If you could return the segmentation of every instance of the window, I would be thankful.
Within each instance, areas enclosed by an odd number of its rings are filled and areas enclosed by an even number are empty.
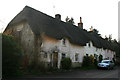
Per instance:
[[[75,61],[78,61],[78,53],[76,53],[75,56]]]
[[[62,54],[62,58],[63,60],[66,56],[63,52]]]
[[[63,39],[63,45],[67,44],[66,43],[66,41],[64,37]]]
[[[88,56],[88,54],[85,55]]]
[[[96,47],[96,52],[98,50]]]
[[[44,53],[43,56],[45,58],[47,58],[47,53]]]
[[[90,41],[88,44],[89,48],[90,46]]]

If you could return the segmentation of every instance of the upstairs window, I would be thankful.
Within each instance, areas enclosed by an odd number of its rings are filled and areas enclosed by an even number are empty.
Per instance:
[[[63,45],[66,45],[66,41],[64,37],[63,40]]]
[[[96,48],[96,51],[98,51],[98,48]]]
[[[46,51],[43,55],[44,58],[47,58],[47,54]]]
[[[89,48],[90,46],[90,41],[88,44]]]

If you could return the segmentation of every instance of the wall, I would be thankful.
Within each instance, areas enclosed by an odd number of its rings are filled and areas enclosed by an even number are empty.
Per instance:
[[[5,32],[11,34],[14,36],[15,36],[19,44],[23,47],[24,51],[24,54],[27,61],[23,61],[27,63],[24,64],[27,64],[28,60],[30,64],[32,60],[37,59],[38,59],[39,62],[45,62],[47,63],[46,66],[51,65],[52,65],[54,64],[50,62],[53,62],[53,52],[57,52],[58,54],[58,62],[57,67],[60,68],[60,63],[62,58],[62,54],[65,54],[65,57],[70,57],[72,61],[72,65],[73,67],[77,67],[81,66],[82,60],[83,60],[83,56],[87,54],[95,56],[93,55],[95,54],[99,56],[101,53],[103,56],[103,58],[105,58],[109,57],[109,59],[112,59],[115,53],[109,50],[105,50],[98,48],[94,47],[92,43],[93,42],[91,42],[87,43],[86,46],[81,46],[70,43],[68,39],[66,38],[65,38],[61,40],[57,40],[53,38],[51,38],[45,35],[45,33],[42,34],[37,36],[35,35],[34,34],[31,29],[28,23],[26,22],[24,22],[14,25]],[[77,53],[77,58],[75,57],[76,55]],[[89,43],[90,43],[90,47],[89,44]]]
[[[72,67],[77,67],[81,66],[81,64],[83,60],[83,55],[84,57],[87,53],[89,56],[92,55],[94,56],[96,54],[98,58],[100,54],[103,55],[103,59],[107,58],[108,57],[112,60],[114,54],[115,53],[109,50],[105,50],[101,48],[97,48],[93,46],[92,42],[90,42],[85,45],[87,46],[81,46],[70,43],[68,39],[65,38],[65,44],[63,44],[63,39],[61,40],[57,40],[53,38],[48,37],[48,36],[45,35],[41,38],[43,38],[42,49],[43,50],[47,52],[49,54],[47,54],[48,56],[45,61],[50,62],[51,62],[50,57],[50,53],[51,55],[53,50],[57,50],[58,52],[58,66],[60,69],[60,62],[62,58],[62,54],[65,54],[66,57],[70,57],[72,61]],[[78,57],[77,61],[76,61],[75,57],[76,58],[75,56],[77,53]],[[99,60],[99,58],[96,59]],[[90,43],[90,45],[88,44]]]
[[[24,51],[25,52],[23,52],[25,57],[24,58],[25,62],[24,60],[23,63],[24,65],[29,63],[29,61],[30,63],[33,58],[34,50],[34,34],[31,29],[28,23],[26,22],[21,22],[21,23],[10,26],[8,30],[5,31],[10,32],[8,33],[12,35],[17,39],[15,40],[19,43],[20,47],[21,45],[22,47]]]
[[[84,55],[84,47],[83,47],[76,45],[72,44],[68,41],[69,40],[65,38],[65,44],[63,43],[63,39],[61,40],[57,40],[53,38],[51,38],[45,35],[45,34],[42,36],[43,40],[42,39],[43,42],[41,47],[43,51],[42,54],[46,53],[44,52],[48,53],[47,56],[49,56],[45,59],[44,60],[48,61],[46,62],[51,62],[50,58],[50,54],[54,53],[51,51],[56,50],[58,51],[58,66],[60,69],[60,63],[62,58],[62,54],[65,54],[66,57],[70,57],[72,61],[73,65],[73,67],[81,66],[80,65],[81,62],[82,64],[82,60]],[[78,59],[76,62],[75,59],[75,54],[78,54]]]
[[[105,50],[102,48],[97,48],[93,46],[92,42],[89,42],[88,44],[87,42],[87,45],[85,47],[85,54],[93,55],[94,57],[94,54],[98,55],[99,58],[100,53],[103,57],[103,59],[106,59],[107,58],[111,60],[113,59],[111,58],[113,58],[115,53],[113,51],[106,49]],[[90,46],[89,45],[89,44],[90,43]],[[109,57],[110,58],[108,58],[108,57]],[[98,60],[98,59],[97,58],[97,60]]]

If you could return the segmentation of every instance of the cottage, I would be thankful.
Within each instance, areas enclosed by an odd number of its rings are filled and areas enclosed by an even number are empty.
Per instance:
[[[116,53],[109,48],[107,42],[105,45],[105,41],[104,39],[100,37],[96,37],[92,32],[89,32],[83,29],[83,25],[81,16],[80,18],[80,23],[78,23],[78,26],[77,26],[61,21],[61,15],[56,13],[55,18],[54,18],[46,14],[36,10],[28,6],[26,6],[18,15],[14,17],[14,18],[8,25],[4,32],[5,34],[9,34],[14,36],[19,44],[20,45],[23,47],[24,51],[25,59],[27,56],[27,62],[29,62],[25,64],[29,64],[33,61],[36,60],[39,62],[37,63],[44,62],[46,67],[50,67],[49,66],[56,68],[60,68],[60,63],[62,58],[66,57],[70,57],[72,61],[72,66],[75,67],[81,66],[82,60],[83,60],[83,56],[87,54],[90,55],[95,55],[99,56],[100,54],[103,55],[103,58],[107,58],[112,59]]]

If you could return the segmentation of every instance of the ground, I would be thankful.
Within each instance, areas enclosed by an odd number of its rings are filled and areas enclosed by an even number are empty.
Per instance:
[[[24,78],[14,79],[10,79],[11,80],[68,80],[66,79],[72,80],[70,79],[74,80],[78,79],[76,80],[120,80],[119,78],[120,76],[119,71],[120,73],[120,67],[116,67],[112,70],[103,70],[99,69],[101,70],[96,69],[86,70],[74,70],[67,72],[56,73],[48,75],[34,76],[30,75],[30,76]],[[9,79],[5,79],[5,80],[9,80]]]
[[[99,69],[101,70],[96,69],[88,70],[76,70],[68,72],[60,73],[53,74],[47,75],[38,76],[34,76],[36,78],[118,78],[118,67],[116,67],[112,70],[107,70],[101,69],[103,70]],[[31,77],[32,78],[34,77],[33,76],[29,76],[29,79]]]

